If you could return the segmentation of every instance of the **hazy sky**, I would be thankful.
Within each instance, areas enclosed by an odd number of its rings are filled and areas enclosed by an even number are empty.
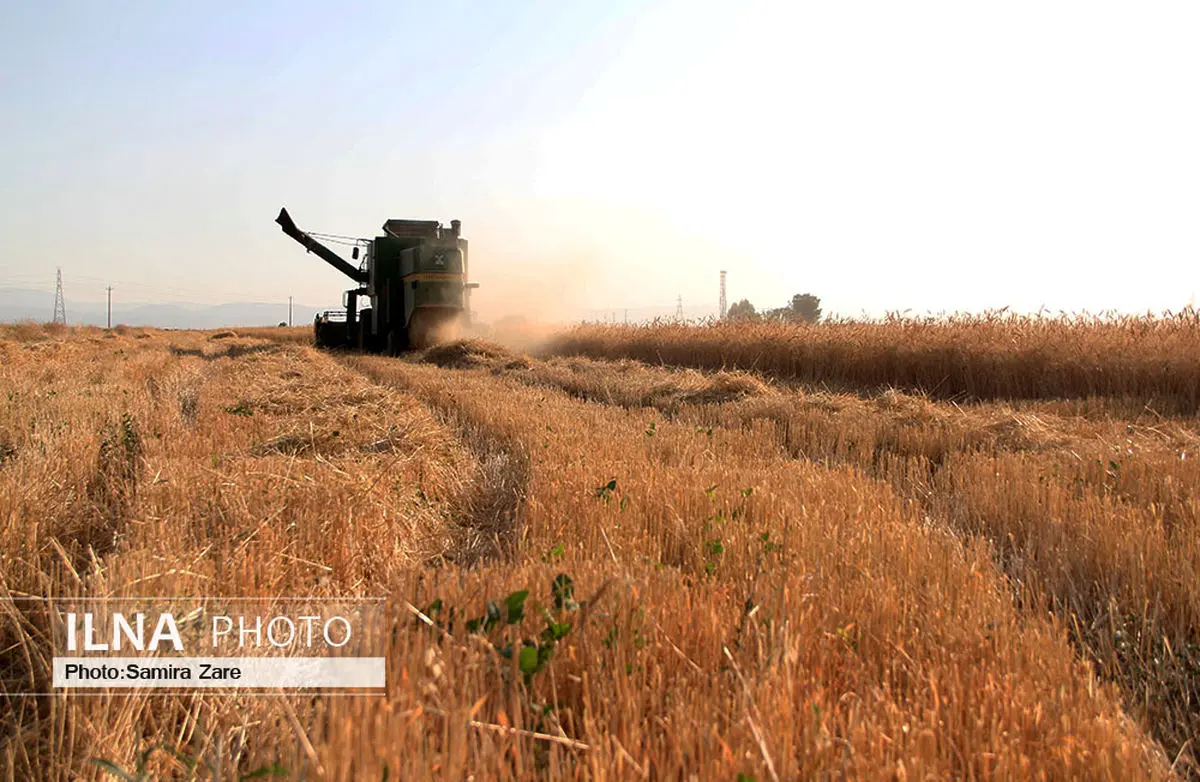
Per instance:
[[[795,292],[812,291],[833,311],[1029,309],[1179,309],[1200,286],[1200,6],[1193,2],[729,2],[438,2],[40,2],[0,3],[0,287],[52,287],[55,267],[62,265],[70,298],[100,298],[106,280],[127,300],[284,300],[336,306],[348,281],[284,236],[272,219],[285,204],[303,229],[370,237],[388,217],[463,220],[482,314],[588,307],[716,304],[719,269],[729,270],[729,297],[777,307]]]

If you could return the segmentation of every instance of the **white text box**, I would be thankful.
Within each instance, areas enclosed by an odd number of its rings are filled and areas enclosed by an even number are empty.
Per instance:
[[[384,657],[338,657],[330,658],[308,657],[53,657],[53,685],[54,689],[67,688],[113,689],[126,688],[321,688],[336,689],[385,687],[386,666]]]

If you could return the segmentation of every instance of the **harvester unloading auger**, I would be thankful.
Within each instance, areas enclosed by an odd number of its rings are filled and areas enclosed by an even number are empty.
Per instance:
[[[309,234],[299,230],[285,208],[275,220],[285,233],[355,282],[357,287],[344,292],[344,310],[320,312],[314,320],[314,335],[317,346],[397,354],[407,350],[422,349],[450,336],[469,319],[469,291],[479,285],[467,282],[467,240],[461,237],[461,221],[452,219],[449,229],[434,221],[388,219],[381,227],[385,235],[355,243],[351,257],[358,260],[360,245],[365,245],[365,256],[357,268]],[[359,299],[368,298],[369,305],[359,309]]]

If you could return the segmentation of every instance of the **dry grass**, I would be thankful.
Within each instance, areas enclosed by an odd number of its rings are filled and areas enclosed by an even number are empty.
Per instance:
[[[71,697],[19,699],[0,729],[0,762],[13,778],[79,778],[96,754],[128,766],[139,749],[157,742],[249,770],[277,761],[297,775],[341,779],[416,778],[807,778],[811,776],[1158,779],[1186,766],[1186,739],[1194,738],[1196,617],[1197,507],[1194,420],[1113,419],[1102,401],[1087,419],[1066,408],[1022,403],[953,404],[894,392],[871,396],[805,392],[742,373],[677,372],[627,361],[535,360],[476,341],[440,347],[407,361],[321,354],[297,341],[239,330],[235,338],[183,333],[0,333],[0,381],[10,391],[0,414],[0,588],[11,594],[388,595],[395,628],[387,696],[367,698]],[[503,635],[472,636],[463,624],[490,599],[529,588],[531,601],[553,607],[551,581],[568,572],[582,601],[546,669],[526,682],[495,651]],[[36,637],[5,639],[0,675],[10,693],[47,674]],[[443,603],[437,631],[414,619],[404,602],[425,606]],[[531,610],[510,637],[534,637],[542,627]],[[183,776],[161,755],[158,772]]]

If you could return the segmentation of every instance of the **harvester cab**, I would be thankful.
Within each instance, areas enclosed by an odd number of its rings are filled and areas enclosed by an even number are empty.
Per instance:
[[[365,256],[357,267],[343,259],[309,233],[299,230],[285,208],[276,219],[282,231],[358,284],[343,295],[343,310],[325,312],[315,317],[314,336],[318,346],[397,354],[407,350],[420,349],[453,337],[458,330],[469,323],[469,294],[477,285],[467,281],[467,240],[461,237],[461,221],[453,220],[448,228],[437,221],[388,219],[382,226],[383,235],[369,240],[354,240],[352,258]]]

